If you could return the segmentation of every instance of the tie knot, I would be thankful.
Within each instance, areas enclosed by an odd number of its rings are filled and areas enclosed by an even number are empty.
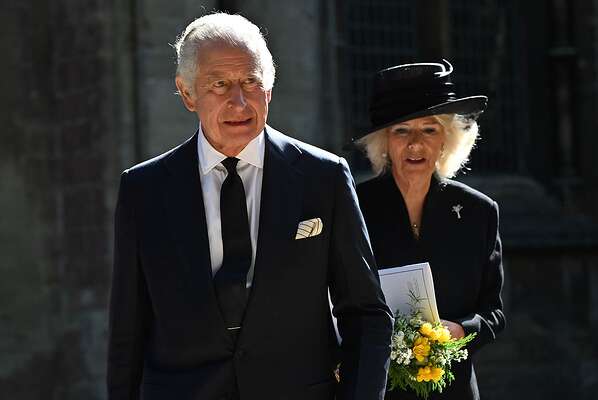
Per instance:
[[[237,164],[239,160],[238,158],[233,157],[229,157],[225,159],[220,163],[227,169],[228,174],[237,174],[236,169]]]

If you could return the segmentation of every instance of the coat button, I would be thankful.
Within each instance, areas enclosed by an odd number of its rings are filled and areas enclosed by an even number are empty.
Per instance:
[[[237,349],[237,351],[235,353],[235,357],[238,361],[239,360],[245,357],[247,353],[246,352],[244,349]]]

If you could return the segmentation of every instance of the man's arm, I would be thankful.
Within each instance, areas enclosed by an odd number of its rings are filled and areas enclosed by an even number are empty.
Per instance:
[[[137,233],[134,215],[131,186],[127,170],[121,175],[121,180],[115,218],[115,242],[113,276],[109,311],[110,315],[109,330],[107,384],[109,400],[138,400],[143,366],[144,338],[147,332],[148,321],[151,314],[146,286],[140,265],[138,255]]]
[[[331,231],[330,286],[334,314],[337,318],[339,331],[342,338],[341,355],[340,385],[337,396],[339,400],[357,399],[362,400],[381,400],[384,396],[389,359],[393,319],[389,309],[386,305],[379,283],[379,279],[366,228],[358,203],[353,180],[345,160],[341,159],[339,163],[335,191],[334,218]]]

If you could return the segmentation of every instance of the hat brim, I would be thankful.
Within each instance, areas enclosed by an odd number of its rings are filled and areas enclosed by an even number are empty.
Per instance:
[[[401,116],[384,124],[368,128],[366,132],[352,138],[352,143],[380,130],[399,123],[427,116],[445,114],[456,114],[472,116],[476,116],[482,113],[486,108],[488,97],[480,95],[478,96],[472,96],[458,99],[432,106],[420,111],[406,115]]]

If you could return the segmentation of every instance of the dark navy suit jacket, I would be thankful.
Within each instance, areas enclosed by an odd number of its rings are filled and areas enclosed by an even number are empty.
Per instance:
[[[469,346],[470,356],[466,361],[452,365],[456,379],[440,396],[434,395],[430,399],[475,399],[479,397],[476,378],[471,356],[482,346],[493,341],[505,324],[501,295],[503,276],[501,244],[498,229],[498,206],[492,199],[464,184],[447,179],[441,182],[436,176],[432,177],[430,188],[425,200],[419,240],[415,239],[411,230],[408,213],[402,196],[391,174],[389,173],[358,185],[357,191],[361,207],[369,232],[377,264],[380,269],[429,261],[431,266],[440,318],[460,323],[467,334],[476,332],[477,336]],[[397,390],[388,394],[387,399],[416,399],[415,395]],[[452,208],[459,206],[461,211],[457,212]]]
[[[185,143],[165,154],[125,171],[122,176],[116,214],[115,257],[110,308],[108,386],[109,400],[205,400],[229,398],[236,382],[241,399],[341,399],[381,399],[384,394],[392,319],[379,286],[376,268],[348,166],[344,159],[292,139],[266,126],[266,142],[258,241],[254,276],[242,328],[235,344],[224,325],[215,296],[197,155],[197,134]],[[295,240],[298,222],[312,218],[322,218],[323,230],[318,236]],[[333,330],[328,296],[329,288],[344,342],[339,349]],[[341,361],[341,385],[336,384],[332,370]]]

